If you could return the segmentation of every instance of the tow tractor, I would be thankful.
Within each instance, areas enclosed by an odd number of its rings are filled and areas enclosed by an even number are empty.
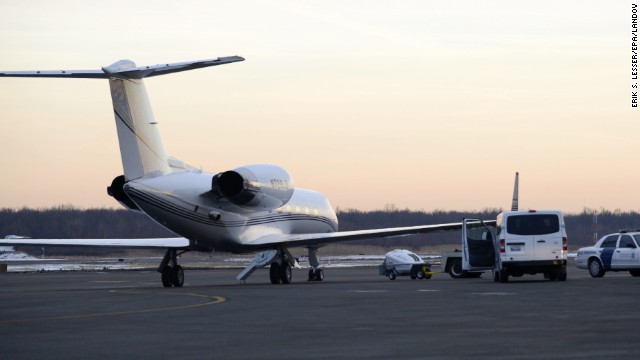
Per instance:
[[[430,265],[413,252],[403,249],[397,249],[386,253],[384,262],[379,267],[379,274],[387,277],[391,280],[395,280],[397,276],[410,276],[411,279],[430,279],[433,274],[431,270]]]

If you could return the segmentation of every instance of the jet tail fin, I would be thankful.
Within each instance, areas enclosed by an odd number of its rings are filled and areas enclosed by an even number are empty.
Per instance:
[[[109,79],[114,112],[125,179],[127,181],[143,177],[155,176],[172,172],[169,158],[162,142],[143,81],[143,78],[231,63],[244,60],[240,55],[213,59],[163,64],[139,67],[133,62],[129,60],[121,60],[100,70],[23,71],[16,71],[0,72],[0,77],[39,77],[62,78],[86,78]]]
[[[516,172],[514,185],[514,189],[512,203],[511,211],[517,211],[519,206],[518,207],[519,195],[519,174],[520,173]]]

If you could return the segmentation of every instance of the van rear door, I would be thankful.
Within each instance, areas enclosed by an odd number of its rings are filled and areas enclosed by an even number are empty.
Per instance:
[[[539,215],[526,213],[524,214],[515,214],[507,216],[506,221],[505,248],[503,261],[532,261],[536,259],[536,244],[534,236],[535,232],[535,221],[534,217]]]
[[[463,270],[470,271],[489,270],[493,268],[496,260],[496,256],[494,240],[495,236],[489,227],[485,223],[478,219],[463,219],[462,235],[463,245]]]
[[[534,238],[535,251],[534,260],[544,260],[557,259],[561,256],[563,247],[563,236],[560,223],[559,215],[554,213],[549,214],[539,214],[535,216],[533,228],[535,229],[533,234]]]
[[[563,244],[563,234],[561,230],[560,218],[557,213],[529,213],[527,214],[511,215],[506,219],[507,225],[505,239],[505,255],[506,261],[528,261],[556,259],[562,254]]]

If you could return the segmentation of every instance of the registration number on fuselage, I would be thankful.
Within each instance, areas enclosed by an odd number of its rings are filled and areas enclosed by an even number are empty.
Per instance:
[[[289,185],[288,180],[282,179],[270,179],[271,186],[273,189],[280,190],[287,190],[289,189]]]

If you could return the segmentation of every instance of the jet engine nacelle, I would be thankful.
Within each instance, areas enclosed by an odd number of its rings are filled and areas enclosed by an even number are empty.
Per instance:
[[[124,175],[121,175],[113,179],[111,186],[107,187],[107,194],[113,197],[122,205],[126,208],[136,211],[140,211],[139,207],[127,196],[123,189],[123,187],[126,182]]]
[[[212,191],[226,198],[233,203],[239,206],[251,208],[275,209],[287,203],[291,198],[294,191],[292,178],[287,171],[278,166],[272,165],[261,164],[241,167],[220,173],[214,176],[212,180]]]

